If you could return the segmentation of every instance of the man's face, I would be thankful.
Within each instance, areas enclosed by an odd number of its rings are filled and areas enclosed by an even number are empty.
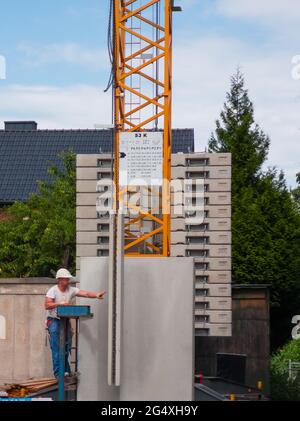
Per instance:
[[[58,280],[58,284],[60,288],[64,290],[67,289],[70,284],[70,279],[68,278],[59,278]]]

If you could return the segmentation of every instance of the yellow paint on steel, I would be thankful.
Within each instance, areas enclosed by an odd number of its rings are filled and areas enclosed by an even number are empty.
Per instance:
[[[153,215],[154,211],[145,212],[137,206],[129,206],[138,213],[126,223],[125,237],[127,241],[125,246],[126,256],[157,257],[168,257],[170,253],[170,193],[172,125],[171,117],[172,111],[172,0],[114,0],[114,60],[115,84],[114,88],[115,106],[115,155],[114,170],[115,196],[115,209],[118,209],[120,201],[126,202],[124,188],[120,192],[119,179],[119,149],[120,133],[125,132],[145,131],[149,129],[149,124],[155,121],[160,121],[162,125],[163,137],[163,184],[161,192],[156,192],[153,188],[153,194],[161,198],[158,217]],[[137,75],[160,89],[161,93],[157,95],[158,90],[152,89],[157,93],[151,97],[148,92],[136,88],[132,82],[133,77]],[[155,227],[147,233],[133,234],[127,229],[137,223],[142,223],[146,220],[151,220]],[[128,51],[126,39],[129,35],[140,43],[141,47],[133,51]],[[126,112],[126,95],[134,96],[141,102]],[[159,63],[163,70],[157,77],[145,72],[156,63]],[[143,63],[136,66],[129,63],[150,51],[152,54],[150,58],[145,59]],[[157,6],[162,12],[163,22],[154,21],[154,11]],[[144,242],[147,253],[133,251],[133,247]],[[158,246],[150,241],[160,232],[162,243]],[[132,24],[133,20],[141,22],[141,28],[140,32]],[[140,120],[135,116],[146,110],[148,114]],[[156,37],[152,34],[157,30]]]

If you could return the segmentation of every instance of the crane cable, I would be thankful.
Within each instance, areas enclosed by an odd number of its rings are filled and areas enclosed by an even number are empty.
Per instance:
[[[110,74],[108,82],[106,87],[104,91],[105,93],[109,91],[111,87],[115,85],[115,75],[116,61],[114,47],[114,0],[110,0],[109,7],[109,12],[107,34],[107,44],[108,54],[111,66]],[[115,176],[114,166],[115,152],[115,145],[114,141],[116,128],[115,126],[112,132],[111,157],[111,175],[113,180]],[[114,93],[112,89],[112,124],[115,125],[116,118],[115,111]],[[111,199],[113,204],[114,193],[114,189],[112,189],[112,197]]]
[[[113,10],[114,0],[110,0],[109,13],[109,18],[107,36],[107,45],[109,58],[111,65],[111,69],[109,79],[106,87],[104,91],[104,92],[108,92],[108,90],[112,87],[114,80],[114,73],[115,61],[114,57],[113,36]]]

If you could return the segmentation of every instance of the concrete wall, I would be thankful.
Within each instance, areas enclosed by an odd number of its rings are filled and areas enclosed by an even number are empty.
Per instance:
[[[194,308],[194,263],[192,258],[174,259],[161,259],[157,258],[143,259],[126,258],[125,263],[123,331],[121,374],[121,388],[108,387],[108,353],[107,349],[108,327],[108,297],[102,302],[90,301],[94,319],[81,322],[79,340],[79,364],[80,370],[78,400],[92,400],[96,401],[117,400],[127,401],[132,400],[169,400],[193,400],[194,366],[194,332],[193,328]],[[108,258],[81,258],[81,288],[94,290],[107,289],[108,283]]]
[[[45,292],[52,286],[55,280],[49,279],[0,279],[0,384],[28,379],[32,377],[35,378],[52,377],[52,368],[50,348],[46,346],[45,316],[44,303]]]

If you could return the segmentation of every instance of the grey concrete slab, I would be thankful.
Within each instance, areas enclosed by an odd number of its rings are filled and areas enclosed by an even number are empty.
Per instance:
[[[13,370],[14,356],[14,297],[4,296],[0,295],[0,313],[2,317],[5,321],[5,339],[0,340],[0,385],[3,384],[7,380],[11,380],[13,377],[14,368]]]
[[[77,157],[77,167],[98,167],[98,160],[111,162],[111,154],[78,154]]]
[[[197,281],[197,277],[203,276],[207,276],[208,278],[208,283],[211,284],[231,284],[231,271],[226,271],[210,270],[204,271],[200,269],[195,269],[195,273],[196,279]]]
[[[16,295],[14,298],[14,305],[15,309],[14,316],[14,344],[15,348],[19,352],[14,354],[13,371],[14,369],[14,378],[16,375],[21,378],[26,379],[30,378],[29,371],[29,365],[30,357],[29,353],[30,349],[30,330],[31,324],[28,323],[28,319],[24,318],[24,315],[30,314],[29,309],[29,305],[30,301],[33,297],[21,295]]]
[[[44,378],[52,376],[52,368],[50,348],[45,343],[46,338],[44,301],[46,292],[56,281],[52,279],[3,279],[1,283],[0,292],[0,316],[5,319],[6,324],[5,337],[0,340],[0,384],[9,383],[26,380],[29,378]]]
[[[196,192],[204,192],[204,186],[207,186],[207,191],[212,192],[231,192],[231,179],[224,180],[220,179],[212,179],[208,178],[208,179],[203,180],[198,179],[198,184],[194,184],[195,189],[196,187]],[[193,183],[192,183],[187,176],[183,182],[178,182],[178,180],[172,180],[171,187],[171,191],[177,192],[180,191],[190,191],[188,187],[191,187]]]
[[[216,298],[223,297],[231,297],[231,284],[225,285],[227,284],[212,284],[200,282],[196,282],[196,294],[198,294],[206,292],[209,297],[218,297]]]
[[[205,224],[207,224],[207,229],[205,230],[211,232],[216,231],[230,231],[231,229],[231,219],[229,218],[205,218]],[[185,218],[176,218],[171,220],[171,230],[172,232],[179,231],[189,231],[193,230],[197,231],[201,231],[201,229],[200,224],[196,224],[196,226],[195,226],[191,224],[190,225],[186,222]]]
[[[207,303],[207,309],[214,310],[231,310],[232,308],[232,301],[230,297],[206,297],[196,296],[195,301],[196,305],[196,309],[198,308],[197,304],[200,303]]]
[[[171,245],[184,244],[208,244],[212,245],[227,244],[231,244],[232,240],[231,231],[226,232],[224,231],[220,232],[202,231],[198,232],[190,231],[185,231],[181,232],[171,232]],[[205,238],[208,240],[205,242]]]
[[[197,153],[185,154],[172,154],[171,162],[172,166],[189,166],[200,165],[201,161],[206,161],[204,165],[216,166],[220,166],[218,165],[224,166],[231,165],[231,153],[211,153],[195,152]]]
[[[231,166],[220,166],[216,167],[210,166],[201,166],[197,167],[192,166],[188,167],[176,167],[172,166],[172,179],[177,179],[194,178],[192,177],[198,178],[202,178],[202,173],[207,173],[207,177],[203,175],[203,178],[216,179],[231,179]]]
[[[92,312],[94,315],[93,319],[82,321],[80,322],[79,339],[79,367],[80,375],[79,379],[78,396],[78,401],[114,401],[120,399],[119,388],[108,386],[108,298],[107,295],[103,301],[81,299],[79,303],[91,305]],[[80,264],[81,268],[80,275],[80,289],[93,291],[108,290],[108,258],[82,258]]]
[[[174,205],[183,204],[188,202],[188,200],[192,201],[193,200],[197,200],[201,204],[205,199],[208,205],[231,205],[231,192],[221,192],[217,193],[211,192],[184,192],[180,191],[178,192],[172,192],[171,197],[171,204]]]
[[[197,218],[195,223],[198,224],[204,222],[204,219],[209,218],[231,218],[231,206],[227,205],[223,206],[205,206],[204,209],[200,209],[197,213]],[[171,204],[171,218],[180,218],[185,217],[185,222],[189,225],[189,219],[193,225],[195,219],[195,215],[192,215],[197,211],[194,209],[189,211],[188,209],[183,206],[179,205],[173,206]],[[204,213],[204,211],[207,212],[207,217]],[[190,211],[191,215],[187,215]],[[88,209],[90,207],[83,207]],[[82,207],[77,208],[81,209]]]
[[[212,257],[217,258],[224,257],[228,258],[231,257],[231,245],[208,245],[194,244],[182,245],[171,245],[171,257],[184,257],[189,255],[192,257]]]
[[[94,319],[82,322],[80,328],[79,349],[80,378],[78,400],[165,400],[193,400],[194,363],[194,263],[192,258],[146,259],[127,258],[125,262],[123,340],[121,363],[121,389],[108,387],[107,376],[108,300],[101,302],[91,302]],[[108,258],[81,258],[81,288],[94,290],[107,289]]]
[[[193,399],[194,368],[194,332],[193,328],[194,314],[194,288],[193,259],[158,259],[127,259],[125,267],[125,304],[124,333],[121,396],[121,400],[154,400],[171,401],[184,400],[188,401]]]
[[[232,322],[232,312],[229,310],[212,310],[200,309],[195,311],[196,322],[201,321],[201,319],[207,319],[207,323],[218,324],[231,324]]]

